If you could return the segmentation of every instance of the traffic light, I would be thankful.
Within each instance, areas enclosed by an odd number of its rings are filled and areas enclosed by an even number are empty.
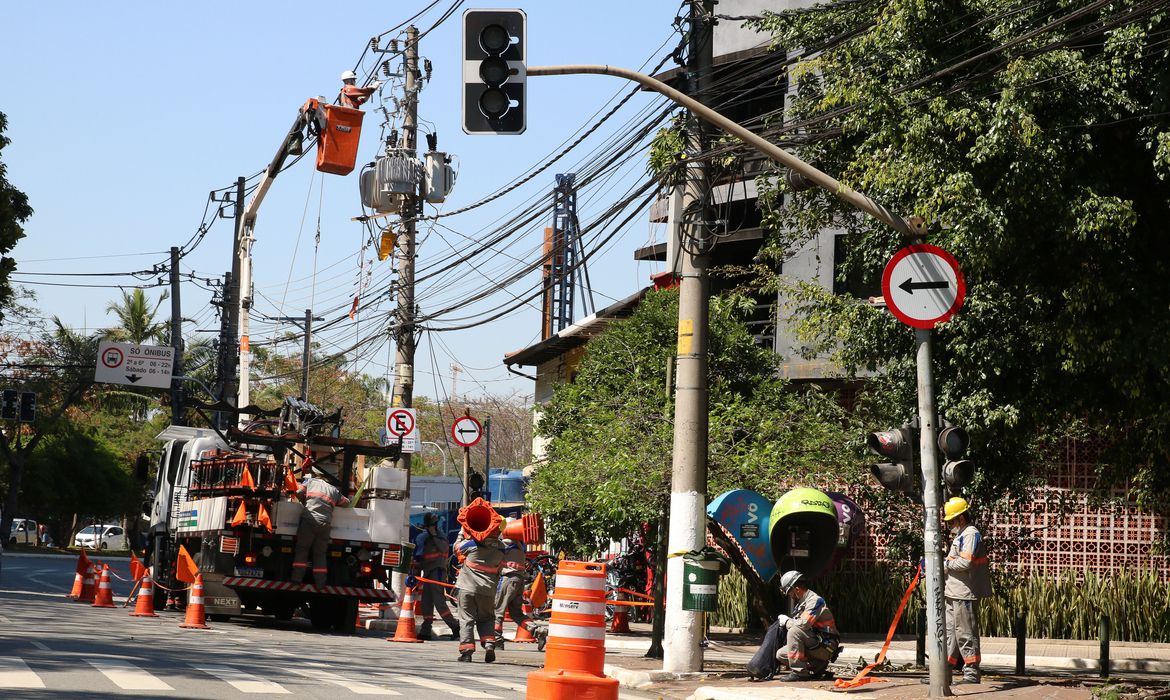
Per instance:
[[[522,134],[526,128],[526,14],[520,9],[498,10],[469,9],[463,14],[463,128],[467,134]]]
[[[31,392],[21,392],[19,402],[19,422],[31,423],[35,421],[37,398],[36,394]]]
[[[0,400],[0,418],[7,420],[17,420],[19,407],[19,393],[14,390],[3,390]]]
[[[914,454],[913,447],[914,435],[912,427],[908,423],[900,428],[887,431],[870,433],[867,437],[867,447],[874,453],[890,460],[890,462],[876,464],[871,467],[871,473],[884,488],[904,493],[916,500],[921,497],[915,485]]]
[[[974,479],[974,464],[963,457],[969,446],[970,439],[966,430],[943,421],[943,428],[939,432],[937,440],[939,449],[945,460],[941,470],[944,482],[951,495],[956,495]]]

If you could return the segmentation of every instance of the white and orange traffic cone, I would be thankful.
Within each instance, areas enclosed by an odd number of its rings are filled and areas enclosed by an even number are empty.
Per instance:
[[[611,633],[630,633],[628,606],[624,606],[619,603],[615,603],[615,611],[611,620],[609,631]]]
[[[417,637],[415,615],[416,603],[414,599],[412,588],[406,587],[397,623],[394,636],[386,641],[408,643],[421,643],[424,641]]]
[[[518,624],[516,633],[512,642],[515,643],[537,643],[537,640],[523,624]],[[522,610],[525,616],[525,623],[531,623],[532,619],[533,609],[526,595],[522,600]]]
[[[148,572],[143,574],[137,598],[135,610],[129,615],[141,617],[158,617],[154,610],[154,588],[153,583]]]
[[[83,585],[83,578],[80,573],[75,572],[75,577],[72,589],[68,596],[70,599],[76,600],[80,597]]]
[[[96,588],[95,583],[95,567],[91,564],[84,575],[82,587],[76,602],[93,604],[95,601]]]
[[[111,582],[108,564],[104,564],[92,606],[96,607],[111,608],[116,607],[113,601],[112,580]]]
[[[201,573],[196,575],[187,603],[185,621],[178,626],[182,628],[201,629],[211,629],[206,623],[206,618],[203,591],[204,593],[203,579]]]

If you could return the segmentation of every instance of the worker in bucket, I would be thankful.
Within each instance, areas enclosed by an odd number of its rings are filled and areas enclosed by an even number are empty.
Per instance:
[[[302,465],[302,482],[297,492],[297,497],[305,506],[301,514],[297,532],[292,575],[292,583],[301,583],[310,567],[309,558],[312,554],[312,572],[315,585],[319,587],[326,585],[327,573],[327,549],[331,536],[331,525],[334,507],[347,505],[350,501],[336,486],[325,480],[312,475],[312,459],[307,457]]]
[[[381,85],[381,81],[375,81],[367,87],[357,87],[356,82],[357,75],[351,70],[347,70],[340,75],[343,83],[339,96],[341,105],[348,108],[359,109]]]
[[[840,636],[835,624],[834,617],[824,599],[809,588],[801,572],[794,570],[783,573],[779,587],[792,605],[790,614],[778,616],[777,622],[787,634],[785,655],[788,661],[789,673],[778,680],[788,682],[830,679],[833,675],[827,672],[828,664],[835,660],[840,652]]]
[[[457,639],[459,635],[460,625],[448,607],[442,585],[438,582],[446,582],[451,547],[449,541],[438,529],[439,519],[437,513],[429,512],[423,516],[423,532],[416,537],[413,560],[414,568],[424,579],[421,608],[423,622],[417,634],[418,638],[426,640],[433,639],[433,622],[436,609],[451,631],[451,639]]]
[[[471,662],[474,653],[476,632],[485,650],[485,662],[492,663],[495,659],[496,636],[494,627],[495,615],[495,596],[504,555],[504,547],[499,538],[493,535],[478,541],[469,536],[465,527],[455,544],[456,551],[464,560],[455,584],[460,626],[459,662]]]
[[[943,520],[954,538],[945,561],[946,584],[944,589],[946,626],[948,645],[948,662],[953,667],[962,665],[962,677],[953,684],[980,684],[980,661],[979,600],[990,597],[992,592],[986,547],[980,532],[973,524],[967,501],[959,496],[948,500],[944,506]]]
[[[523,611],[524,578],[526,563],[525,551],[522,543],[509,539],[503,539],[503,560],[501,566],[500,580],[495,600],[495,622],[496,648],[502,649],[504,644],[502,633],[505,612],[520,627],[524,628],[538,640],[545,634]]]

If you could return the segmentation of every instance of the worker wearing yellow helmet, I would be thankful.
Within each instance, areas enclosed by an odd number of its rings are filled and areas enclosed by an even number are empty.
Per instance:
[[[953,497],[944,504],[943,519],[954,539],[945,561],[946,582],[944,592],[946,608],[946,623],[949,648],[949,662],[953,667],[962,666],[962,678],[955,684],[980,682],[979,601],[992,595],[986,546],[980,532],[972,522],[968,501],[960,497]]]

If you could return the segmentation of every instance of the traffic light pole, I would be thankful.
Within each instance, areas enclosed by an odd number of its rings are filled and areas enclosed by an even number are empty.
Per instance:
[[[924,483],[923,502],[925,519],[924,528],[926,591],[927,637],[929,652],[929,697],[951,696],[945,621],[943,559],[940,520],[941,499],[936,434],[937,430],[932,368],[931,329],[915,328],[915,335],[920,441],[920,460]]]

